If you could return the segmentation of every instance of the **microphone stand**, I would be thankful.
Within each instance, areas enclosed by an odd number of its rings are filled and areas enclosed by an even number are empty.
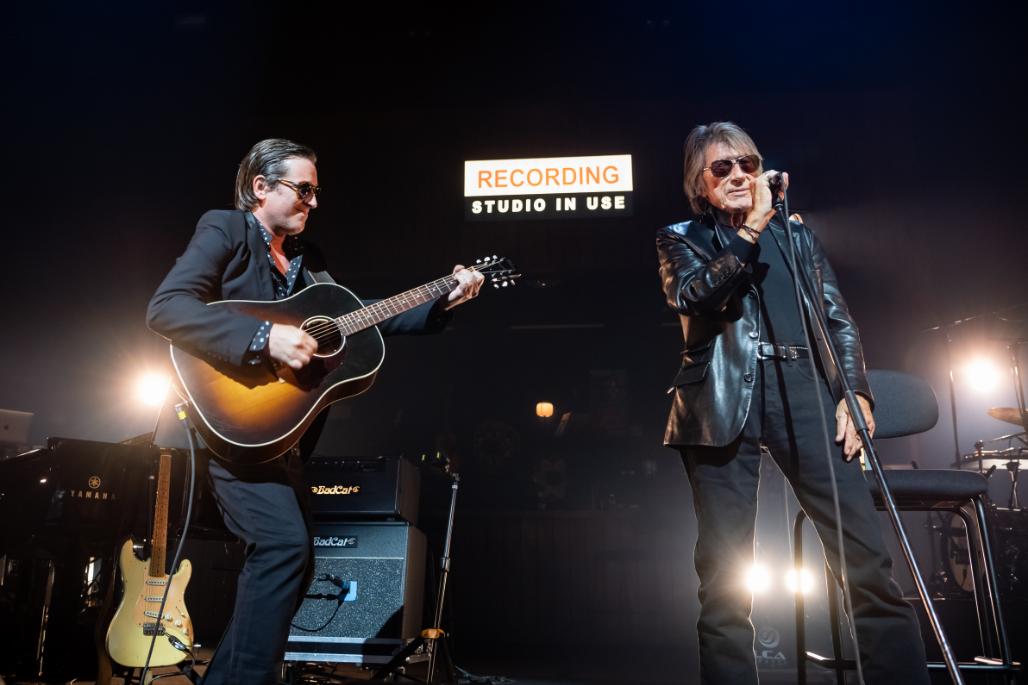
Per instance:
[[[451,497],[446,534],[443,553],[440,562],[440,576],[438,582],[436,601],[432,631],[429,636],[430,642],[429,663],[427,681],[432,684],[437,664],[440,644],[438,639],[446,637],[446,633],[441,629],[444,606],[447,590],[451,559],[450,554],[457,499],[460,481],[460,473],[453,473],[451,484]]]
[[[955,375],[952,356],[952,338],[950,333],[950,329],[947,328],[945,334],[946,355],[948,371],[948,387],[951,411],[951,417],[954,446],[954,467],[960,469],[963,465],[959,439],[957,417],[958,416],[957,405],[955,379]],[[979,459],[979,473],[983,468],[983,463]]]
[[[956,685],[964,685],[952,648],[945,634],[928,591],[926,583],[916,563],[910,542],[902,522],[894,499],[888,486],[880,460],[856,396],[844,372],[838,352],[830,335],[820,298],[815,299],[812,295],[815,291],[809,282],[806,273],[796,261],[792,227],[789,218],[787,194],[783,191],[782,199],[774,204],[784,224],[793,264],[793,275],[797,286],[810,306],[806,307],[829,354],[829,359],[821,360],[834,368],[844,390],[844,395],[850,415],[863,445],[866,461],[870,466],[879,485],[883,502],[902,549],[904,556],[943,656],[951,681]],[[845,557],[840,562],[845,565]]]
[[[383,679],[398,668],[406,659],[424,645],[429,655],[426,684],[430,685],[434,683],[440,648],[444,647],[447,634],[441,627],[451,562],[451,546],[455,517],[457,497],[461,478],[459,473],[449,473],[451,493],[443,551],[439,564],[440,575],[438,581],[432,626],[421,631],[420,635],[409,643],[388,662],[373,673],[372,679]],[[447,657],[452,661],[451,655],[447,652]]]

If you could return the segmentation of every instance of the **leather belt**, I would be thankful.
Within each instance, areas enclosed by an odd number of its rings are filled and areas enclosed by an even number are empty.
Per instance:
[[[787,361],[792,361],[803,358],[809,357],[809,349],[805,346],[778,344],[763,342],[757,343],[757,358],[762,360],[769,359],[775,359]]]

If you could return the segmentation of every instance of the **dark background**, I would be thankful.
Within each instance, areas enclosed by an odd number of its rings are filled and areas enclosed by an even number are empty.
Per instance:
[[[479,4],[469,7],[430,3],[345,5],[185,2],[66,7],[20,4],[4,26],[5,222],[0,407],[35,412],[32,442],[56,435],[115,441],[149,430],[154,418],[130,396],[137,374],[166,365],[166,347],[143,323],[146,302],[207,208],[230,207],[236,164],[256,140],[280,135],[317,149],[323,197],[306,230],[325,251],[337,279],[364,296],[385,296],[443,275],[455,262],[495,253],[514,258],[525,277],[517,289],[484,293],[439,337],[393,339],[374,390],[334,409],[318,451],[328,454],[447,453],[466,475],[462,502],[467,536],[455,572],[456,625],[475,649],[513,643],[566,653],[592,645],[677,646],[676,667],[691,664],[695,603],[690,551],[694,535],[687,484],[676,454],[661,447],[669,384],[678,363],[680,332],[659,291],[652,239],[656,227],[689,217],[681,186],[681,142],[695,124],[729,118],[750,131],[770,166],[791,172],[791,202],[824,243],[862,332],[869,366],[919,372],[936,386],[945,416],[931,433],[883,448],[887,460],[944,467],[954,455],[941,335],[924,329],[969,316],[1003,310],[953,330],[955,360],[979,350],[1004,363],[1004,338],[1025,336],[1025,162],[1022,8],[858,3],[706,3]],[[462,161],[472,159],[631,153],[635,178],[634,217],[616,219],[471,223],[463,217]],[[1007,377],[990,396],[958,386],[960,451],[1014,428],[984,416],[986,407],[1016,403]],[[540,399],[571,415],[563,436],[533,416]]]

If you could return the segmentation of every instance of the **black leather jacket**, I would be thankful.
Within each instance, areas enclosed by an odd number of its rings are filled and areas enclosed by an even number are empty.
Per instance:
[[[735,234],[706,215],[702,220],[684,222],[658,229],[656,240],[660,277],[668,305],[679,314],[686,348],[682,352],[682,365],[669,391],[675,395],[663,442],[669,446],[699,445],[724,447],[741,433],[750,407],[757,362],[757,344],[762,337],[757,290],[750,282],[750,268],[725,247]],[[855,391],[871,399],[858,332],[838,287],[836,277],[817,238],[803,224],[792,223],[798,263],[819,291],[830,334],[841,357],[844,372]],[[816,358],[836,401],[842,398],[841,384],[830,364],[820,363],[829,358],[822,339],[811,325],[812,336],[818,337]],[[785,228],[776,217],[767,228],[783,248],[787,247]],[[810,302],[806,300],[808,323]]]

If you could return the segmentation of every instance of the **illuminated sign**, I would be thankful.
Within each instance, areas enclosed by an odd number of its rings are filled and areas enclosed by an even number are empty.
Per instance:
[[[465,214],[467,220],[484,221],[499,221],[523,219],[581,218],[599,216],[626,216],[631,214],[633,185],[631,155],[604,155],[600,156],[466,161],[464,177]]]

